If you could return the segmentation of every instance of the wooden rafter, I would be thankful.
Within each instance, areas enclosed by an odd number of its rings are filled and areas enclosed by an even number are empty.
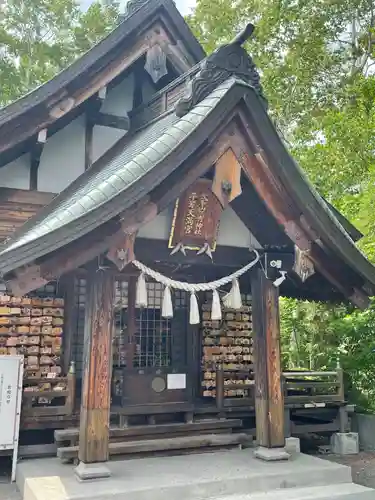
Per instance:
[[[97,117],[104,102],[107,95],[107,87],[103,86],[97,93],[94,97],[90,99],[89,104],[85,116],[85,170],[91,168],[93,161],[93,132]]]
[[[98,112],[94,120],[96,125],[98,125],[128,131],[130,127],[130,120],[128,116],[118,116],[111,114]]]

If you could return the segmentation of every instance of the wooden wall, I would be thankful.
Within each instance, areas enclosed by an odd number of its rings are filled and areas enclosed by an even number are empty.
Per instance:
[[[0,241],[2,241],[11,235],[15,230],[21,226],[31,217],[35,215],[38,211],[52,200],[55,195],[56,194],[44,192],[31,191],[8,188],[0,188]]]

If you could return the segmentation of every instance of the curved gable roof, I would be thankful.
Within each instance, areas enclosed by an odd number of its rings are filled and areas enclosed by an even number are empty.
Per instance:
[[[189,51],[194,62],[198,62],[206,56],[201,46],[188,27],[172,0],[145,0],[139,7],[125,16],[120,24],[105,38],[53,78],[44,84],[0,110],[0,153],[29,137],[45,126],[45,112],[51,103],[56,104],[69,95],[69,89],[84,88],[91,79],[107,65],[111,63],[114,54],[117,49],[137,35],[143,23],[158,13],[168,18]],[[49,123],[55,121],[50,119]]]
[[[268,115],[260,97],[249,84],[232,77],[221,84],[205,98],[198,103],[184,116],[178,117],[175,111],[168,112],[155,122],[131,137],[123,150],[107,163],[98,162],[92,169],[84,173],[35,217],[25,224],[0,251],[0,271],[4,274],[62,247],[86,234],[132,206],[165,179],[204,142],[208,135],[216,129],[217,123],[224,119],[241,102],[246,104],[246,111],[251,120],[252,129],[270,161],[270,171],[281,179],[291,197],[291,201],[306,218],[324,243],[350,270],[360,276],[364,284],[369,283],[375,290],[375,269],[357,247],[351,237],[290,156]]]
[[[104,155],[103,159],[76,180],[36,217],[30,220],[0,251],[0,272],[5,274],[59,249],[80,238],[133,206],[167,178],[211,137],[220,123],[236,116],[242,123],[243,130],[237,132],[247,137],[242,146],[238,142],[234,146],[245,171],[272,215],[298,247],[305,248],[321,245],[319,255],[310,256],[328,280],[348,297],[359,303],[365,304],[367,295],[375,291],[375,268],[360,251],[338,217],[321,197],[292,158],[270,119],[255,66],[242,46],[254,27],[249,24],[231,43],[221,47],[201,63],[200,68],[191,81],[189,92],[180,98],[174,110],[164,113],[147,126],[113,147],[114,155]],[[332,275],[329,268],[338,261],[340,270]],[[340,272],[351,276],[342,287]],[[259,162],[257,156],[264,151],[267,162]],[[255,159],[256,167],[252,166],[246,155]],[[289,225],[295,225],[297,233],[292,235]],[[302,216],[314,234],[302,224]],[[299,243],[301,237],[306,239],[306,244]],[[247,151],[251,143],[250,156]],[[358,289],[361,296],[357,298]]]
[[[246,84],[231,78],[221,85],[183,117],[179,118],[173,110],[131,137],[123,150],[107,163],[103,164],[99,162],[79,177],[34,217],[21,227],[5,245],[0,252],[0,271],[6,272],[59,248],[80,237],[104,223],[135,203],[150,190],[160,183],[177,168],[181,162],[189,156],[189,149],[185,146],[191,135],[195,135],[194,150],[206,139],[207,127],[203,130],[202,125],[207,126],[207,119],[211,118],[211,130],[215,129],[219,116],[210,117],[222,102],[223,97]],[[180,155],[168,162],[173,153]]]

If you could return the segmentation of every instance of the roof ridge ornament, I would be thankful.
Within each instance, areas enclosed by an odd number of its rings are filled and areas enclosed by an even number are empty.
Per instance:
[[[125,7],[125,16],[127,17],[131,15],[137,10],[141,7],[146,3],[149,1],[147,0],[128,0]]]
[[[210,55],[202,61],[200,70],[192,79],[188,84],[187,90],[187,94],[178,101],[175,108],[176,115],[179,117],[186,115],[192,108],[206,97],[220,84],[231,76],[236,76],[253,86],[254,89],[267,105],[260,82],[260,77],[252,58],[242,46],[253,34],[255,26],[250,22],[230,43],[220,46]]]

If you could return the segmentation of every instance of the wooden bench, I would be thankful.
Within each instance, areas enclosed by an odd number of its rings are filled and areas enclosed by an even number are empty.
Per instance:
[[[203,420],[187,423],[173,423],[153,425],[148,425],[124,427],[110,427],[110,442],[114,443],[118,442],[122,443],[147,440],[167,439],[171,437],[190,437],[194,435],[199,435],[212,433],[219,434],[230,433],[234,430],[240,430],[242,426],[242,421],[238,419],[218,420],[220,419],[203,419]],[[78,447],[79,439],[79,428],[73,428],[71,429],[64,429],[56,430],[54,434],[56,444],[58,451],[58,456],[61,456],[60,450],[67,448]]]
[[[238,429],[242,427],[242,421],[239,419],[220,420],[216,419],[205,419],[190,423],[174,423],[151,425],[145,425],[126,427],[110,427],[110,439],[114,439],[121,438],[125,440],[127,438],[135,439],[137,437],[141,439],[145,437],[149,440],[153,435],[157,438],[164,435],[166,436],[175,435],[176,433],[193,434],[199,432],[217,431],[224,430],[227,432],[231,429]],[[67,442],[71,445],[77,444],[79,439],[79,428],[71,428],[69,429],[62,429],[56,430],[54,434],[55,442],[58,447]]]
[[[198,452],[216,449],[232,449],[238,447],[247,446],[252,443],[252,436],[245,433],[231,433],[229,434],[209,434],[193,436],[187,436],[158,439],[145,440],[122,442],[113,442],[109,444],[109,452],[110,456],[122,455],[125,456],[147,456],[148,454],[181,452],[185,451]],[[79,447],[77,445],[57,449],[57,456],[65,462],[73,460],[77,460]]]

